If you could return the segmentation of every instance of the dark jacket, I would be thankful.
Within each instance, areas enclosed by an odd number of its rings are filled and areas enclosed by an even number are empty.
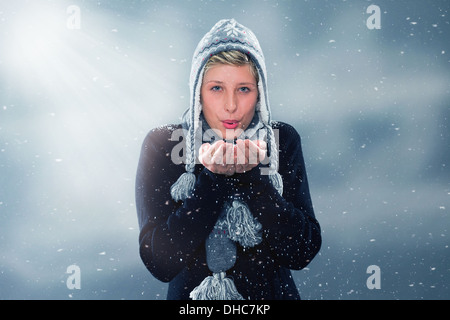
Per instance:
[[[274,122],[273,129],[279,131],[279,171],[284,181],[284,193],[281,197],[269,181],[269,176],[261,175],[258,167],[246,173],[228,177],[212,173],[201,165],[197,165],[195,173],[197,177],[194,194],[183,202],[175,202],[170,196],[170,188],[184,171],[184,164],[175,164],[172,160],[172,151],[180,142],[171,140],[172,132],[182,126],[165,126],[152,130],[147,136],[143,144],[137,172],[136,187],[136,201],[140,233],[139,239],[140,255],[145,265],[155,278],[169,283],[167,300],[189,299],[189,293],[211,273],[206,264],[205,240],[214,227],[224,204],[230,194],[239,194],[245,201],[254,215],[263,226],[263,241],[255,247],[245,249],[237,244],[237,259],[233,268],[227,271],[227,275],[232,277],[239,293],[246,299],[255,300],[301,299],[289,269],[299,270],[308,265],[318,252],[321,246],[321,233],[319,224],[314,215],[302,151],[300,136],[292,126],[279,122]]]

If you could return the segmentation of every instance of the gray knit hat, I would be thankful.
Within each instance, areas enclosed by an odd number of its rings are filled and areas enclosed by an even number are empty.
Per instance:
[[[264,56],[257,39],[252,31],[232,19],[228,19],[220,21],[205,35],[196,48],[193,58],[190,81],[191,99],[190,106],[183,116],[184,125],[187,130],[186,139],[186,170],[171,187],[171,196],[176,201],[183,201],[192,194],[196,180],[194,171],[200,146],[202,142],[202,123],[201,118],[202,108],[200,94],[205,66],[210,57],[221,52],[236,50],[247,54],[256,66],[259,74],[258,92],[259,98],[255,111],[255,117],[257,124],[244,132],[244,136],[253,137],[262,132],[266,140],[268,148],[268,166],[260,166],[261,174],[269,175],[270,181],[279,193],[283,194],[283,182],[278,170],[278,150],[273,129],[267,91],[267,75]],[[208,277],[190,293],[190,297],[195,300],[204,299],[244,299],[237,291],[232,279],[226,276],[226,271],[232,268],[236,259],[236,244],[246,247],[254,247],[262,242],[262,226],[250,211],[246,203],[237,197],[231,196],[229,200],[225,205],[214,229],[206,241],[207,264],[213,275]],[[227,230],[222,234],[221,230]]]

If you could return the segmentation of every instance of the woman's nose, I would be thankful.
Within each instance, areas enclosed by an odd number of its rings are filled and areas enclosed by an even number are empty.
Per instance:
[[[230,113],[231,113],[235,112],[237,108],[237,104],[236,97],[234,92],[232,92],[227,95],[225,103],[225,110]]]

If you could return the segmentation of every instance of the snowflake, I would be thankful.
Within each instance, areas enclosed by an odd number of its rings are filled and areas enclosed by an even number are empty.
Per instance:
[[[235,37],[239,36],[242,32],[242,31],[238,29],[236,25],[237,23],[233,18],[228,25],[224,28],[224,32],[228,33],[227,34],[227,36],[235,36]]]

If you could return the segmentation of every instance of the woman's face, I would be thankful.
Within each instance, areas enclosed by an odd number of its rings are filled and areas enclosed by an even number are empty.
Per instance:
[[[222,137],[228,140],[236,138],[244,130],[250,125],[255,113],[255,109],[258,97],[258,88],[255,77],[253,76],[249,65],[237,66],[219,64],[209,69],[204,76],[201,91],[201,100],[203,108],[203,114],[210,127],[218,130],[222,133]]]

